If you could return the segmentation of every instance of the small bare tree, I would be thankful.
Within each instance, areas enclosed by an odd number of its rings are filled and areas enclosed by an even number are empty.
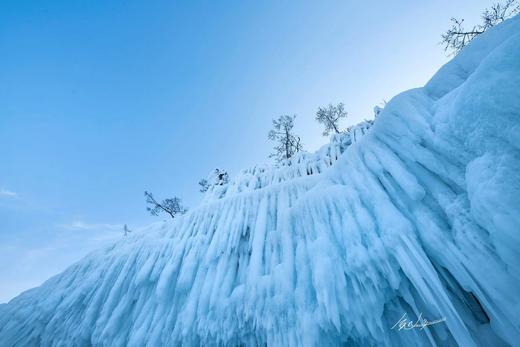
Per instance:
[[[132,232],[125,223],[123,229],[124,235],[125,237],[130,233]]]
[[[226,170],[224,170],[216,169],[215,171],[217,183],[219,185],[225,185],[225,184],[229,183],[229,176]]]
[[[147,210],[150,214],[154,216],[158,216],[162,212],[166,213],[171,216],[172,220],[178,214],[183,214],[187,212],[187,209],[182,206],[181,201],[178,197],[164,199],[161,203],[157,202],[153,196],[152,193],[145,191],[144,194],[146,198],[146,202],[148,205]]]
[[[317,112],[315,118],[319,123],[323,124],[325,128],[323,132],[323,136],[328,136],[332,132],[337,134],[341,132],[339,128],[339,123],[342,118],[347,118],[347,113],[344,109],[344,103],[340,103],[335,106],[330,104],[325,108],[320,107]]]
[[[269,156],[275,158],[278,163],[293,156],[297,152],[303,149],[301,142],[300,137],[296,136],[293,131],[295,115],[291,116],[285,115],[280,117],[277,119],[273,120],[273,129],[268,134],[268,139],[276,142],[276,146],[274,148],[274,152]]]
[[[442,36],[442,42],[445,46],[445,51],[451,50],[450,55],[455,55],[461,51],[467,44],[477,36],[483,33],[490,28],[502,22],[520,12],[520,5],[518,0],[507,0],[503,3],[494,3],[489,9],[485,9],[482,15],[482,23],[474,26],[468,30],[463,27],[464,19],[451,18],[452,25],[450,29],[445,32]]]
[[[209,190],[210,185],[207,179],[201,179],[198,184],[200,185],[200,192],[204,193],[205,192]]]
[[[226,170],[222,170],[217,168],[217,169],[206,178],[199,181],[200,188],[200,192],[204,193],[205,192],[209,190],[211,186],[221,185],[221,186],[226,184],[229,183],[229,176]]]

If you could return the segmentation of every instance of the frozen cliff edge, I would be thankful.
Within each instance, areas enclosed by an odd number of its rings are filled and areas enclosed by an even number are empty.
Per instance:
[[[336,160],[319,174],[303,175],[292,173],[279,178],[237,178],[235,182],[268,182],[263,184],[235,183],[243,187],[211,199],[174,222],[129,237],[108,248],[93,253],[37,288],[27,291],[0,308],[0,346],[107,346],[214,345],[325,346],[330,345],[453,346],[489,346],[516,345],[520,339],[520,64],[520,15],[484,33],[437,73],[425,87],[408,91],[392,98],[364,138],[349,146]],[[412,320],[420,314],[427,319],[447,319],[426,329],[401,331],[391,328],[405,312]]]

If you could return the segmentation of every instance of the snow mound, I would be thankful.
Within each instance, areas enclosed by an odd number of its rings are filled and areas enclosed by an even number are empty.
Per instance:
[[[339,151],[342,141],[333,141],[318,154],[305,154],[279,169],[253,168],[229,182],[224,192],[210,192],[205,203],[174,221],[128,237],[109,248],[95,252],[40,287],[27,291],[0,308],[0,341],[2,346],[200,346],[222,345],[315,346],[493,346],[518,345],[520,335],[520,17],[515,17],[483,34],[440,70],[425,87],[408,91],[393,98],[381,112],[371,129],[358,141]],[[395,325],[404,314],[415,322],[417,316],[443,321],[423,329],[400,330]]]

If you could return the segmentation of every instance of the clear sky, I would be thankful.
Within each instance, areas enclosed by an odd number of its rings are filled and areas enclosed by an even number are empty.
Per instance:
[[[371,117],[373,106],[405,90],[424,85],[437,69],[448,60],[440,44],[440,34],[448,28],[450,16],[462,17],[473,23],[490,1],[461,0],[423,1],[183,1],[39,1],[10,0],[0,2],[0,302],[5,302],[24,290],[40,284],[92,250],[122,237],[122,223],[135,228],[161,219],[146,214],[143,191],[150,190],[159,198],[177,195],[190,207],[196,206],[201,197],[196,182],[216,167],[227,169],[231,175],[258,162],[266,162],[272,146],[266,138],[272,119],[283,114],[297,114],[296,129],[307,150],[314,150],[327,141],[313,117],[318,106],[343,101],[350,116],[346,125]]]

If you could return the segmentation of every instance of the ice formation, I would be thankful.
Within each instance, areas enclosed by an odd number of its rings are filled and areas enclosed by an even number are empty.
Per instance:
[[[240,345],[255,346],[486,346],[519,345],[520,333],[520,17],[516,17],[484,33],[445,66],[424,87],[408,91],[393,98],[379,114],[370,131],[348,144],[342,136],[314,154],[304,154],[278,168],[255,168],[209,190],[204,203],[176,220],[127,237],[107,249],[96,251],[37,288],[27,291],[0,308],[0,346],[231,346]],[[420,315],[430,320],[445,319],[441,322],[422,329],[400,330],[392,327],[405,313],[413,320]]]

